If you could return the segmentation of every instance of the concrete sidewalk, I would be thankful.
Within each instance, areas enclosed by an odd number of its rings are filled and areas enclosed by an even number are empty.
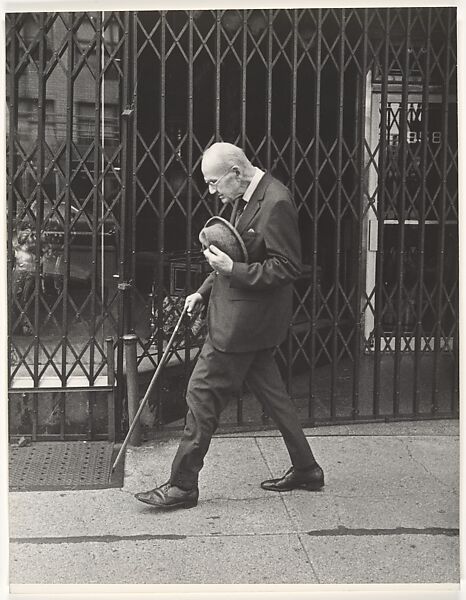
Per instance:
[[[115,584],[278,584],[459,583],[459,428],[457,420],[428,422],[326,427],[305,431],[326,476],[326,486],[319,492],[296,491],[280,494],[261,490],[260,481],[271,476],[280,476],[290,465],[283,441],[273,432],[214,437],[201,475],[199,506],[189,510],[163,513],[134,500],[133,493],[165,482],[177,444],[176,438],[128,449],[123,489],[10,493],[10,583]]]

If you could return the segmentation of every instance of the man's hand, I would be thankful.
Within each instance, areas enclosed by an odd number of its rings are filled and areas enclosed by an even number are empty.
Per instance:
[[[185,302],[185,307],[187,307],[187,314],[191,317],[193,313],[197,312],[203,307],[204,303],[203,297],[200,293],[196,292],[186,297]]]
[[[233,267],[233,260],[226,254],[215,246],[211,244],[204,252],[205,257],[216,273],[223,275],[230,275],[232,271]]]

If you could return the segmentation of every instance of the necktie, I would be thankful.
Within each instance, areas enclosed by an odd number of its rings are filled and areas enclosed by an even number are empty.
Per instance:
[[[236,227],[237,223],[243,212],[247,204],[247,202],[242,198],[238,198],[235,202],[232,213],[230,222]]]

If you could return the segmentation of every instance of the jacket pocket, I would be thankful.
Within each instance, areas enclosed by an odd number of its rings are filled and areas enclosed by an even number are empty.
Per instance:
[[[233,301],[263,302],[267,297],[263,291],[257,291],[249,290],[242,288],[234,288],[230,287],[228,290],[228,300]]]
[[[267,249],[265,243],[264,238],[262,234],[257,232],[248,231],[241,234],[246,247],[248,254],[248,260],[249,264],[256,262],[262,262],[266,259],[267,255]]]

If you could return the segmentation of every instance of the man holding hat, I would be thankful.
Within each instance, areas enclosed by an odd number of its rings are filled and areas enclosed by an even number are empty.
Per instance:
[[[301,256],[297,212],[288,189],[275,178],[252,165],[240,148],[228,143],[215,143],[204,152],[201,168],[210,193],[217,193],[221,203],[233,203],[232,226],[217,216],[208,221],[200,236],[206,258],[213,270],[198,290],[185,299],[189,316],[207,305],[208,335],[192,374],[187,391],[188,410],[184,432],[172,464],[170,480],[155,489],[135,494],[138,500],[160,508],[187,508],[195,506],[198,500],[198,476],[222,411],[231,399],[238,397],[245,382],[278,426],[289,453],[292,465],[283,477],[262,482],[262,489],[274,491],[287,491],[295,489],[318,490],[324,486],[323,471],[316,461],[302,430],[294,405],[287,392],[272,353],[273,348],[285,339],[292,314],[292,284],[301,271]]]

